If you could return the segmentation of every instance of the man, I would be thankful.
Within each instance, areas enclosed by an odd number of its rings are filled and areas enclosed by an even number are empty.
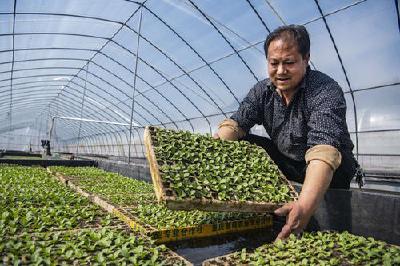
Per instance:
[[[328,187],[335,188],[348,188],[358,165],[352,152],[354,146],[351,140],[346,123],[346,104],[342,90],[336,82],[325,74],[310,69],[309,65],[310,53],[310,41],[308,33],[304,26],[291,25],[279,27],[268,35],[264,45],[268,67],[269,79],[258,82],[250,91],[240,105],[238,110],[231,118],[223,121],[214,137],[229,140],[245,139],[257,144],[266,149],[268,153],[288,179],[304,183],[298,200],[287,204],[274,212],[278,215],[286,217],[286,222],[277,238],[284,239],[292,233],[298,233],[303,230],[320,203]],[[249,130],[256,124],[261,124],[265,127],[270,139],[248,134]]]

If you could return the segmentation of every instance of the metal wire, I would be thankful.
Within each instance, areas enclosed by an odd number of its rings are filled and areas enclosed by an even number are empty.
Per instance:
[[[14,68],[15,50],[14,52],[15,46],[15,30],[16,14],[16,10],[17,0],[14,0],[13,19],[13,25],[12,34],[13,32],[12,39],[12,61],[11,70],[10,89],[10,100],[8,116],[9,116],[9,126],[10,132],[11,134],[12,125],[12,121],[13,109],[12,111],[13,103],[13,80]],[[10,140],[10,138],[8,138],[8,143]],[[7,147],[8,149],[8,145],[7,143]]]
[[[82,66],[81,70],[80,70],[76,73],[75,77],[79,76],[78,75],[84,68],[89,62],[93,61],[93,58],[99,53],[97,52],[102,50],[111,42],[111,41],[122,29],[126,24],[138,11],[141,7],[141,3],[139,6],[124,23],[120,25],[119,29],[115,32],[111,38],[103,38],[107,40],[102,46],[99,50],[94,53],[93,55],[84,66]],[[50,101],[49,106],[51,103]],[[71,78],[70,82],[72,80]]]
[[[388,87],[393,86],[400,85],[400,82],[393,82],[395,83],[386,84],[375,86],[365,88],[355,89],[352,90],[353,93],[359,92],[363,91],[372,90]],[[352,92],[349,91],[347,92],[345,92],[345,94],[350,93]]]
[[[173,123],[173,119],[163,110],[149,98],[143,93],[139,92],[137,93],[148,101],[157,109],[164,115]],[[114,73],[93,61],[91,63],[117,78],[119,80],[124,83],[131,88],[133,87],[123,79]],[[15,71],[25,70],[50,69],[71,69],[80,70],[80,68],[74,67],[41,67],[43,68],[38,68],[20,69]],[[124,94],[129,99],[133,99],[129,95],[125,93],[117,87],[113,85],[96,75],[90,72],[90,74],[103,81],[114,88]],[[21,62],[40,61],[45,60],[59,60],[59,58],[53,59],[55,58],[47,58],[45,59],[37,59],[21,60],[17,62]],[[181,111],[171,102],[162,94],[156,90],[160,96],[161,96],[168,102],[177,110]],[[154,87],[141,77],[138,74],[137,76],[140,80],[146,83],[150,87]],[[83,59],[73,58],[64,58],[61,60],[72,60],[83,61]],[[102,55],[115,62],[118,62],[114,60],[114,59],[105,54]],[[3,71],[5,72],[0,72],[0,74],[4,73],[8,73],[10,71]],[[132,71],[124,66],[123,67],[130,72]],[[9,62],[3,62],[4,65]],[[123,100],[118,100],[119,102],[123,102]],[[0,86],[2,88],[7,86]],[[52,48],[55,49],[61,49],[59,48]],[[181,114],[185,117],[183,113]],[[81,50],[83,49],[78,49]]]
[[[80,112],[80,119],[82,119],[83,115],[83,110],[85,102],[85,98],[87,89],[87,77],[89,65],[88,63],[86,66],[86,73],[84,82],[84,86],[82,96],[82,100]],[[78,138],[76,148],[76,153],[78,156],[79,152],[80,137],[81,133],[82,121],[80,121],[78,131]],[[49,107],[50,109],[50,104]]]
[[[42,77],[50,77],[52,76],[59,77],[61,76],[68,77],[72,75],[67,75],[60,73],[59,74],[55,74],[37,75],[26,76],[22,77],[14,78],[14,80],[17,79],[33,78]],[[89,81],[87,81],[89,84],[103,92],[113,98],[117,100],[119,99],[117,97],[101,87]],[[124,110],[119,108],[119,107],[108,100],[108,99],[101,96],[94,91],[89,89],[86,90],[90,91],[92,94],[96,95],[101,98],[106,102],[109,102],[116,108],[127,115],[129,114],[124,112]],[[145,110],[157,120],[159,119],[156,117],[149,111],[143,106],[139,103],[136,103],[140,106]],[[82,87],[81,85],[77,83],[70,80],[69,83],[71,83],[77,86]],[[78,76],[75,77],[83,81],[85,80]],[[70,86],[66,85],[61,85],[66,88],[70,88]],[[128,108],[130,107],[126,103],[122,103]],[[112,87],[114,85],[108,84]],[[62,91],[61,89],[59,93],[63,92]],[[50,104],[53,102],[51,100]]]
[[[225,36],[215,25],[207,16],[204,11],[203,11],[191,0],[187,0],[210,24],[219,34],[232,49],[239,58],[241,61],[249,71],[256,81],[259,81],[257,77],[237,50]]]
[[[209,62],[206,61],[204,57],[199,54],[188,42],[176,31],[158,15],[153,11],[146,6],[144,6],[145,9],[157,19],[164,25],[173,33],[191,50],[212,72],[221,82],[228,91],[234,98],[239,104],[239,101],[236,96],[232,91],[225,81],[222,78],[209,63]],[[192,72],[186,72],[184,73],[188,75]]]
[[[308,21],[302,25],[307,25],[311,23],[327,17],[345,10],[349,8],[353,7],[367,1],[368,0],[360,0],[353,3],[343,7],[322,15],[321,16]]]
[[[131,114],[130,118],[129,135],[128,158],[128,164],[130,163],[131,153],[132,130],[133,122],[133,117],[135,100],[136,84],[139,56],[140,43],[141,35],[142,19],[143,13],[141,9],[140,14],[140,16],[138,25],[137,38],[137,45],[136,54],[137,56],[135,61],[134,80],[132,96]]]
[[[110,42],[112,42],[118,45],[125,50],[136,56],[135,54],[134,54],[126,48],[121,45],[113,40],[113,39],[120,31],[124,26],[132,30],[134,30],[127,25],[127,23],[139,9],[137,9],[125,23],[120,23],[120,22],[101,19],[98,20],[116,23],[120,24],[121,26],[117,32],[110,38],[99,36],[83,34],[65,33],[37,33],[39,32],[33,33],[18,33],[18,35],[26,35],[33,34],[40,35],[38,34],[61,35],[66,35],[92,38],[105,39],[106,43],[98,51],[97,49],[96,53],[87,61],[91,63],[95,56],[102,51],[105,46]],[[193,102],[180,90],[171,82],[175,89],[177,89],[195,108],[197,110],[202,113],[198,106]],[[148,41],[153,47],[157,47],[156,48],[176,65],[184,72],[182,68],[174,61],[160,49],[152,43],[146,39],[144,40]],[[83,16],[69,15],[73,17],[87,18],[94,19],[94,17]],[[63,16],[66,14],[48,13],[51,15]],[[188,75],[193,81],[201,87],[195,80]],[[6,36],[10,34],[2,34],[1,36]],[[161,71],[155,71],[160,75]],[[208,93],[203,89],[202,89],[204,93]],[[80,71],[74,76],[74,77],[78,75]],[[150,66],[146,61],[145,64]],[[151,66],[152,69],[155,70],[155,68]],[[214,100],[208,95],[212,101]],[[216,107],[219,108],[219,107],[216,103]],[[192,127],[193,129],[193,125],[189,125]]]
[[[399,5],[398,0],[394,0],[395,4],[395,6],[397,13],[397,20],[399,32],[400,34],[400,20]]]
[[[251,0],[246,0],[246,2],[247,2],[262,24],[269,34],[271,32],[270,30],[258,12],[250,1]]]

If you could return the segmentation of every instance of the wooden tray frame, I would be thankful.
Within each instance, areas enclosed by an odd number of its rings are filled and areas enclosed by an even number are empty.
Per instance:
[[[144,142],[146,149],[146,156],[149,163],[151,175],[157,199],[160,203],[162,201],[166,202],[167,207],[174,210],[192,210],[213,211],[236,212],[258,212],[263,213],[268,212],[270,213],[284,205],[284,203],[258,202],[246,201],[227,201],[204,199],[188,199],[186,200],[178,199],[174,196],[170,196],[167,194],[167,190],[163,185],[161,175],[153,147],[152,133],[156,127],[150,126],[146,126],[144,133]],[[298,193],[284,175],[279,171],[282,179],[289,187],[291,196],[293,200],[297,200],[298,196]]]

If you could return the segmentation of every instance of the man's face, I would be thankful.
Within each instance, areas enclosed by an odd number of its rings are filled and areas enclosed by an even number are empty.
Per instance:
[[[294,90],[299,84],[302,80],[306,72],[306,69],[308,65],[308,55],[306,59],[300,54],[298,50],[297,45],[293,40],[291,41],[276,39],[269,43],[268,52],[268,56],[267,60],[268,64],[268,70],[269,76],[272,82],[277,88],[283,92],[288,92]]]

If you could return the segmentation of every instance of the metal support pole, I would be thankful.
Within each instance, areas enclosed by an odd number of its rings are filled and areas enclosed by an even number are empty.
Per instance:
[[[84,103],[85,101],[86,92],[87,84],[87,78],[89,65],[90,61],[86,66],[86,72],[85,76],[84,89],[83,93],[81,106],[80,117],[82,119]],[[80,138],[82,124],[82,120],[79,122],[78,137],[76,148],[76,154],[77,156],[79,152]]]
[[[12,44],[12,59],[11,70],[10,89],[10,102],[8,116],[9,114],[9,131],[6,150],[7,149],[9,149],[11,134],[12,136],[12,123],[13,123],[12,119],[13,95],[13,76],[14,72],[15,54],[15,32],[16,16],[16,12],[17,0],[14,0],[13,19],[13,25]]]
[[[41,150],[41,140],[40,142],[42,127],[42,119],[40,119],[40,122],[38,132],[38,139],[37,141],[39,150]]]
[[[135,100],[136,84],[137,73],[139,57],[140,35],[141,33],[142,15],[142,10],[141,8],[140,13],[138,28],[137,46],[136,53],[136,58],[134,76],[133,90],[132,97],[131,114],[130,119],[129,136],[128,155],[128,165],[130,162],[131,158],[131,154],[132,134],[133,119],[134,105]]]

